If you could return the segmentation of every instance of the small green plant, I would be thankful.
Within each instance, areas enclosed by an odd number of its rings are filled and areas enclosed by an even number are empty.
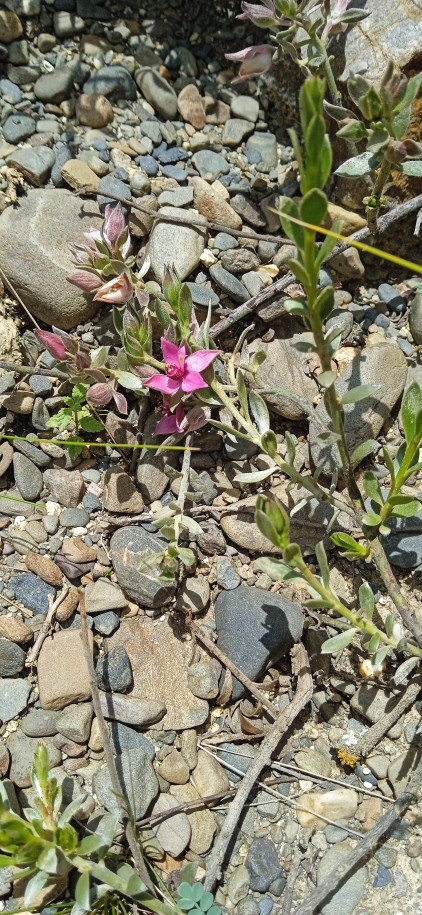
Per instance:
[[[181,880],[177,892],[177,905],[183,912],[194,913],[200,913],[200,915],[221,915],[221,907],[215,904],[214,896],[211,892],[207,892],[201,882],[195,882],[195,877],[197,869],[197,864],[193,862],[187,865],[181,872]]]
[[[67,447],[71,458],[75,459],[80,453],[83,447],[83,441],[80,437],[81,432],[95,433],[103,430],[103,425],[92,413],[86,399],[86,395],[89,388],[89,384],[80,383],[73,386],[72,395],[63,398],[65,406],[47,420],[45,427],[55,429],[62,433],[68,430],[72,432],[67,441]]]

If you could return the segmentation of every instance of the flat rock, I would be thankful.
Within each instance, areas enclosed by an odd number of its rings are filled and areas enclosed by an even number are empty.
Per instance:
[[[50,73],[43,73],[35,83],[33,90],[36,98],[43,102],[48,102],[58,105],[72,94],[73,86],[73,71],[68,67],[65,66],[61,67],[57,67]]]
[[[83,497],[86,487],[83,479],[79,471],[70,471],[58,468],[45,471],[43,477],[44,483],[50,493],[53,500],[68,508],[76,508]]]
[[[46,146],[34,147],[36,148],[23,147],[10,154],[7,159],[7,164],[11,166],[21,173],[28,182],[38,188],[45,184],[49,177],[53,166],[55,162],[55,155],[53,151]],[[8,208],[3,212],[2,217],[8,212]]]
[[[243,303],[249,300],[250,296],[248,291],[244,285],[232,274],[219,264],[212,264],[210,268],[210,276],[220,289],[236,302]]]
[[[104,489],[102,497],[103,507],[108,511],[126,514],[132,514],[141,513],[144,507],[143,498],[132,481],[128,473],[117,468],[109,468],[104,475]]]
[[[95,201],[82,200],[67,191],[59,189],[29,190],[19,201],[19,206],[6,208],[0,216],[0,265],[32,313],[47,324],[69,329],[93,316],[98,306],[74,286],[68,283],[66,278],[72,270],[68,243],[83,240],[83,233],[93,227],[100,228],[101,218]],[[19,248],[20,257],[15,256]]]
[[[170,600],[174,593],[175,588],[174,584],[164,584],[159,580],[157,570],[152,568],[147,575],[140,571],[140,566],[142,559],[152,552],[159,552],[163,550],[167,542],[157,534],[152,534],[141,527],[132,526],[117,530],[113,535],[110,542],[110,557],[120,586],[130,599],[150,608],[160,608]]]
[[[181,90],[178,96],[177,103],[179,112],[184,120],[194,126],[197,130],[201,130],[205,126],[206,120],[204,101],[200,94],[198,89],[195,84],[190,83]]]
[[[114,101],[120,99],[135,100],[137,96],[135,83],[130,74],[126,68],[118,65],[113,65],[109,66],[102,66],[99,70],[95,71],[83,85],[83,94],[100,94]]]
[[[139,728],[146,728],[162,720],[167,708],[161,700],[138,698],[133,695],[129,696],[100,692],[100,702],[103,713],[106,718]]]
[[[158,701],[165,705],[167,712],[160,725],[164,730],[194,728],[204,723],[208,715],[208,702],[193,696],[188,687],[187,675],[190,653],[189,645],[177,638],[166,617],[157,621],[143,617],[123,621],[119,629],[110,640],[110,646],[123,645],[127,652],[131,663],[134,681],[134,686],[128,698],[133,697]]]
[[[379,386],[377,392],[364,400],[344,405],[345,423],[345,436],[350,454],[360,443],[376,438],[394,406],[404,389],[407,373],[407,359],[398,346],[388,343],[367,347],[360,355],[356,356],[339,377],[335,385],[338,396],[342,396],[346,392],[359,385],[374,384]],[[317,436],[324,432],[331,431],[331,424],[322,399],[316,408],[315,417],[322,422],[310,421],[310,444],[312,459],[315,465],[322,469],[324,473],[329,474],[341,463],[336,444],[321,446],[317,441]]]
[[[316,829],[325,829],[326,823],[319,815],[335,821],[354,817],[358,804],[358,793],[352,789],[341,787],[331,791],[309,792],[301,795],[298,801],[298,808],[303,805],[307,810],[297,809],[297,819],[302,827]]]
[[[147,247],[151,263],[151,270],[156,280],[162,283],[164,272],[164,265],[172,263],[177,271],[181,280],[185,279],[199,264],[201,255],[204,251],[207,234],[205,220],[194,211],[175,207],[164,206],[160,209],[159,216],[179,216],[185,219],[191,214],[195,221],[203,222],[205,227],[197,226],[176,224],[166,220],[157,219],[152,230]]]
[[[259,100],[250,96],[236,95],[231,99],[230,106],[232,115],[236,118],[240,118],[248,120],[254,123],[257,121],[259,113]]]
[[[61,166],[61,175],[65,182],[72,188],[76,190],[88,192],[95,192],[98,190],[100,179],[96,173],[91,169],[87,163],[78,159],[70,159]]]
[[[55,591],[53,587],[41,580],[38,576],[31,572],[19,574],[12,579],[12,586],[17,600],[22,602],[24,606],[36,613],[46,615],[49,608],[49,597],[55,597]]]
[[[225,199],[202,178],[198,177],[191,177],[189,181],[194,193],[194,204],[199,213],[205,217],[209,222],[215,222],[237,230],[242,228],[242,221],[240,217]]]
[[[5,723],[17,717],[26,707],[31,690],[30,683],[26,680],[20,678],[18,679],[0,679],[0,720]]]
[[[85,591],[85,600],[86,612],[89,614],[95,614],[102,613],[113,610],[122,609],[127,606],[127,601],[121,589],[114,583],[104,578],[99,578],[96,582],[87,585]]]
[[[250,877],[250,886],[251,890],[263,893],[267,892],[272,883],[284,875],[283,869],[279,860],[277,849],[272,840],[264,836],[255,838],[253,840],[246,858],[245,864]]]
[[[22,719],[21,724],[22,731],[26,736],[33,737],[55,736],[58,732],[57,721],[60,713],[56,711],[49,711],[38,708],[34,708]]]
[[[30,501],[36,501],[39,497],[43,487],[43,478],[40,469],[33,464],[31,460],[19,453],[15,453],[13,460],[14,473],[15,477],[15,482],[23,499]]]
[[[190,850],[198,855],[205,854],[210,848],[215,834],[217,830],[217,824],[214,816],[209,808],[205,808],[186,814],[191,828],[191,836],[189,844]],[[193,785],[189,783],[185,785],[175,785],[170,787],[170,794],[176,798],[179,804],[183,804],[192,801],[200,800],[200,795]]]
[[[368,870],[366,866],[361,866],[352,872],[351,876],[344,878],[340,883],[337,890],[329,896],[327,901],[319,905],[321,915],[353,915],[365,891],[368,878]],[[317,868],[317,885],[322,883],[329,875],[335,873],[352,849],[352,844],[346,841],[332,846],[326,851]]]
[[[40,702],[43,709],[61,709],[73,703],[83,701],[91,698],[91,689],[88,670],[83,653],[80,630],[61,630],[52,636],[48,636],[42,646],[38,661],[38,682]],[[93,636],[89,630],[88,635],[91,652],[93,649]]]
[[[293,344],[298,341],[311,339],[311,335],[306,333],[295,333],[296,324],[286,319],[286,330],[283,323],[283,333],[290,334],[284,338],[276,337],[267,344],[258,339],[248,346],[248,350],[251,356],[259,351],[265,352],[266,358],[259,368],[253,381],[253,387],[258,391],[262,388],[267,388],[275,393],[262,392],[263,398],[276,413],[288,419],[295,420],[304,419],[311,408],[318,389],[315,381],[306,373],[309,355],[297,351]]]
[[[401,691],[390,691],[382,689],[376,685],[368,683],[362,683],[358,688],[352,697],[350,705],[352,710],[356,713],[362,715],[372,723],[376,723],[393,710],[400,700],[402,695]]]
[[[201,177],[211,175],[213,179],[218,179],[222,174],[226,174],[230,171],[230,167],[224,156],[211,150],[205,149],[197,151],[192,158],[192,162]]]
[[[222,141],[225,146],[232,147],[236,147],[240,145],[246,137],[252,133],[254,126],[251,121],[238,117],[234,117],[229,119],[225,122]]]
[[[15,677],[23,670],[25,659],[25,653],[20,646],[6,638],[0,638],[0,677]]]
[[[138,748],[133,750],[125,749],[116,757],[116,763],[124,792],[130,804],[134,814],[135,820],[141,819],[158,793],[159,787],[152,763],[147,754],[142,749]],[[119,804],[112,786],[107,766],[103,766],[94,774],[93,783],[93,789],[100,803],[108,810],[112,812],[119,810]]]
[[[189,844],[191,836],[191,826],[187,815],[180,812],[165,820],[157,826],[153,827],[153,831],[165,852],[175,857],[180,856]],[[151,815],[159,814],[179,806],[178,800],[167,793],[159,795],[151,810]]]
[[[343,67],[340,79],[344,81],[353,75],[359,74],[369,79],[372,83],[379,84],[390,61],[394,64],[395,70],[403,70],[412,67],[412,61],[417,59],[422,41],[422,22],[420,4],[411,0],[401,0],[385,9],[380,7],[376,0],[368,0],[364,8],[369,15],[356,28],[348,30],[346,34],[339,67]]]
[[[191,775],[193,785],[198,793],[202,798],[225,791],[229,789],[229,780],[225,770],[214,756],[201,749],[198,752],[198,759],[197,764]]]
[[[26,736],[20,729],[11,734],[7,742],[7,747],[11,755],[11,764],[10,777],[16,786],[20,788],[30,787],[31,783],[31,775],[35,750],[39,742],[38,738],[33,738]],[[43,744],[46,748],[48,753],[48,770],[61,764],[61,751],[55,747],[51,739],[47,737],[43,739]]]
[[[255,587],[241,586],[233,591],[221,591],[215,602],[215,613],[218,647],[246,674],[254,681],[260,676],[269,664],[278,660],[285,655],[301,637],[303,629],[303,615],[300,605],[286,599],[280,594],[269,593]],[[236,700],[244,693],[244,686],[234,678],[233,683],[233,696]]]

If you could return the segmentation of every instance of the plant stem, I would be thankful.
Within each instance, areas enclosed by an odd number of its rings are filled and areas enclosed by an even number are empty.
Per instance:
[[[380,201],[385,185],[389,177],[391,169],[391,164],[384,155],[382,162],[377,175],[371,196],[375,199],[375,206],[366,206],[366,215],[369,227],[372,234],[377,234],[378,230],[377,221],[377,215],[381,204]]]

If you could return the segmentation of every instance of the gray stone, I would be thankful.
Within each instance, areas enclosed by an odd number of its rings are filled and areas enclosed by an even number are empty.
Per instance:
[[[107,175],[100,179],[97,189],[100,195],[98,198],[98,205],[101,213],[104,213],[106,205],[109,204],[113,205],[115,202],[112,197],[106,196],[110,193],[125,199],[130,199],[131,193],[128,185],[118,178],[113,175]],[[127,214],[127,208],[122,204],[123,213]]]
[[[35,613],[46,615],[49,608],[49,596],[55,597],[55,590],[52,586],[41,580],[38,576],[31,572],[22,573],[12,579],[11,585],[15,595],[15,599],[21,602],[27,608]]]
[[[78,703],[67,707],[63,712],[59,713],[56,723],[58,732],[71,741],[82,744],[86,743],[89,739],[93,714],[93,709],[91,703]]]
[[[250,96],[240,95],[236,95],[231,99],[230,106],[232,115],[236,118],[242,118],[250,121],[254,123],[257,121],[259,113],[259,103],[257,99]]]
[[[187,285],[191,293],[193,303],[207,310],[210,304],[213,309],[219,305],[219,298],[214,291],[207,286],[192,282],[188,282]]]
[[[406,383],[407,367],[406,357],[396,345],[387,343],[368,347],[356,357],[341,374],[335,386],[338,396],[342,396],[346,391],[363,384],[374,384],[379,386],[375,394],[356,403],[346,404],[344,408],[345,420],[345,434],[350,454],[361,443],[377,436],[402,392]],[[315,465],[321,468],[325,474],[332,473],[334,468],[340,464],[337,445],[320,445],[316,439],[321,433],[331,431],[331,424],[322,399],[317,407],[315,415],[322,422],[310,421],[310,443],[312,459]],[[384,371],[388,364],[388,372]]]
[[[200,226],[175,224],[165,220],[157,219],[154,225],[148,242],[147,251],[151,261],[151,270],[157,280],[162,283],[165,263],[173,263],[182,281],[200,264],[200,257],[204,250],[207,236],[206,221],[195,212],[175,207],[164,206],[159,212],[159,216],[180,216],[185,219],[191,213],[195,221],[203,223],[204,227]]]
[[[177,117],[177,95],[165,78],[155,70],[149,67],[141,67],[135,74],[136,83],[144,97],[163,118],[171,121]]]
[[[83,19],[72,12],[64,11],[55,12],[53,17],[54,31],[57,37],[63,39],[71,37],[78,34],[83,31],[85,27],[85,23]]]
[[[16,786],[21,788],[25,788],[31,786],[31,774],[35,751],[40,740],[26,736],[20,729],[11,734],[7,741],[7,747],[11,755],[11,762],[10,777]],[[61,751],[55,747],[51,739],[47,737],[43,739],[43,744],[46,748],[48,753],[48,769],[59,766],[61,762]]]
[[[131,100],[135,100],[137,96],[135,83],[131,76],[126,68],[118,65],[104,66],[99,70],[95,71],[83,85],[83,93],[88,94],[100,94],[105,96],[112,101],[120,99]]]
[[[250,744],[243,744],[226,742],[219,745],[219,758],[226,763],[238,770],[238,774],[228,769],[231,781],[237,783],[248,770],[251,763],[256,757],[258,751]],[[267,798],[270,796],[267,793]]]
[[[7,75],[9,80],[19,86],[26,86],[34,83],[41,74],[40,66],[31,65],[25,66],[15,66],[9,63],[7,70]]]
[[[212,665],[204,661],[189,666],[187,676],[189,688],[193,695],[201,699],[212,699],[217,696],[219,691],[218,682],[218,677],[214,668]]]
[[[417,292],[412,300],[410,308],[409,323],[410,329],[415,343],[418,345],[422,344],[422,292]]]
[[[58,67],[50,73],[46,73],[39,77],[34,86],[33,90],[36,98],[44,102],[50,102],[57,105],[64,100],[69,98],[73,89],[73,74],[70,68],[65,66]]]
[[[303,626],[303,616],[300,606],[286,599],[280,594],[270,594],[256,587],[241,586],[233,591],[223,591],[218,595],[215,605],[215,614],[218,639],[217,644],[239,668],[253,680],[260,676],[269,664],[284,656],[301,637]],[[244,693],[244,687],[234,677],[233,682],[233,697],[238,698]]]
[[[24,455],[16,452],[13,459],[13,466],[14,470],[15,482],[23,499],[30,501],[37,501],[43,488],[43,477],[39,468],[35,466],[33,462]]]
[[[124,748],[120,754],[116,756],[116,764],[123,790],[130,804],[134,814],[135,820],[142,818],[153,800],[157,796],[159,788],[157,778],[150,758],[140,747],[132,750]],[[100,803],[108,810],[112,812],[119,810],[119,803],[112,786],[107,766],[103,766],[94,774],[93,783],[93,789]]]
[[[143,699],[139,699],[133,696],[129,696],[106,693],[100,693],[100,700],[103,713],[106,718],[136,727],[142,727],[146,728],[162,719],[166,712],[166,707],[163,702],[157,700]]]
[[[225,251],[237,248],[239,244],[238,239],[225,232],[219,232],[216,236],[214,240],[213,246],[221,251]]]
[[[246,150],[260,153],[261,159],[257,165],[257,171],[268,172],[277,166],[278,161],[277,150],[277,141],[274,134],[267,132],[255,132],[247,141],[246,146]]]
[[[177,452],[171,452],[162,451],[156,452],[152,449],[148,448],[141,452],[136,469],[136,479],[139,490],[144,500],[147,505],[161,497],[169,485],[169,478],[165,472],[166,466],[175,467],[177,463]],[[157,444],[154,432],[160,415],[150,415],[146,421],[143,432],[143,440],[146,445]],[[169,442],[170,444],[177,443],[175,439]]]
[[[6,638],[0,638],[0,677],[14,677],[20,673],[23,669],[26,655],[24,651],[18,645]]]
[[[51,381],[48,377],[41,375],[37,375],[35,374],[30,376],[29,381],[29,385],[36,395],[41,396],[50,396],[53,392],[53,386]]]
[[[352,872],[351,876],[342,880],[336,892],[330,895],[329,900],[319,905],[322,915],[352,915],[364,894],[368,877],[368,872],[366,866],[362,866]],[[331,846],[325,853],[318,866],[317,875],[317,884],[321,884],[328,875],[335,873],[352,849],[348,841]]]
[[[25,196],[20,198],[18,207],[8,207],[0,216],[0,265],[32,313],[43,320],[48,325],[55,325],[64,329],[70,329],[80,322],[88,320],[96,311],[97,305],[74,286],[66,281],[72,267],[68,246],[70,242],[83,241],[83,231],[89,231],[91,226],[99,228],[101,224],[100,214],[94,201],[83,201],[67,190],[29,190]],[[20,258],[15,256],[19,248]]]
[[[167,205],[175,207],[183,207],[193,203],[194,193],[193,187],[181,187],[177,188],[172,188],[162,192],[158,198],[158,203],[160,207]]]
[[[388,778],[392,785],[395,797],[397,797],[404,792],[411,774],[419,763],[422,752],[422,748],[412,745],[407,750],[396,757],[391,761],[388,770]]]
[[[395,692],[382,689],[376,685],[368,683],[362,683],[358,688],[352,697],[350,705],[351,709],[356,713],[362,715],[372,723],[375,723],[383,718],[387,714],[391,712],[400,700],[401,696],[400,690]]]
[[[225,555],[217,559],[216,571],[217,577],[217,584],[225,590],[232,590],[238,587],[241,583],[241,579],[233,563]]]
[[[36,122],[31,116],[23,114],[13,114],[8,117],[3,126],[3,131],[4,139],[7,143],[18,144],[34,133],[36,129]]]
[[[265,837],[253,838],[245,863],[250,877],[250,888],[254,891],[265,893],[274,881],[284,876],[283,868],[280,864],[276,847],[270,839]]]
[[[7,79],[0,79],[0,94],[5,102],[7,102],[12,105],[18,104],[22,99],[22,92],[19,87],[9,80]],[[3,128],[3,132],[7,122],[6,120]],[[34,122],[34,131],[35,129],[35,120]],[[24,117],[28,117],[26,114]],[[12,142],[9,139],[8,142]]]
[[[197,151],[192,158],[192,163],[199,173],[202,178],[207,175],[211,175],[213,179],[217,179],[223,174],[227,174],[230,170],[230,166],[224,157],[220,154],[207,149]]]
[[[306,372],[308,355],[298,352],[295,348],[295,343],[302,340],[307,342],[311,335],[306,332],[297,332],[297,324],[286,319],[282,324],[282,328],[279,333],[283,333],[283,337],[276,337],[267,344],[258,339],[248,346],[248,350],[251,357],[259,351],[266,353],[266,358],[259,368],[254,378],[249,378],[252,385],[257,391],[266,388],[269,392],[263,390],[262,395],[264,399],[273,410],[280,415],[292,420],[299,420],[304,418],[312,408],[312,403],[317,391],[316,383]]]
[[[142,734],[130,727],[118,721],[111,721],[109,726],[110,734],[110,739],[113,750],[115,754],[120,754],[124,749],[133,750],[141,749],[148,757],[152,761],[155,757],[155,749],[152,743]]]
[[[85,491],[85,484],[79,471],[70,471],[63,468],[54,468],[44,472],[43,477],[44,483],[50,493],[53,500],[68,508],[76,508],[83,496]]]
[[[122,693],[126,693],[133,685],[133,676],[129,658],[124,646],[115,646],[99,658],[96,667],[97,680],[99,688],[103,690]]]
[[[334,328],[338,329],[341,339],[344,340],[352,330],[353,324],[353,316],[350,311],[341,309],[336,309],[331,314],[329,318],[326,322],[326,329],[330,330]],[[386,317],[382,315],[381,317]]]
[[[152,534],[146,531],[141,527],[132,526],[117,530],[113,535],[110,542],[110,557],[119,583],[130,599],[150,608],[160,608],[170,600],[174,593],[175,584],[163,584],[159,579],[157,569],[151,569],[148,574],[144,574],[140,569],[141,562],[148,554],[160,552],[164,549],[167,542],[157,534]]]
[[[259,259],[254,251],[248,248],[240,248],[236,249],[232,249],[224,253],[221,258],[221,263],[224,268],[230,272],[236,274],[242,273],[247,271],[251,271],[258,267],[260,263]]]
[[[104,636],[110,636],[117,629],[120,624],[120,617],[112,611],[106,611],[108,612],[96,614],[94,621],[94,627],[95,631]]]
[[[26,736],[33,737],[37,737],[54,736],[58,731],[57,720],[61,713],[53,710],[45,710],[38,708],[34,708],[21,720],[21,729]]]
[[[193,613],[201,613],[208,605],[210,597],[210,587],[207,578],[203,575],[196,574],[195,577],[191,577],[186,579],[178,593],[177,602],[177,606],[181,609],[187,606],[191,609]]]
[[[253,130],[253,123],[249,120],[238,117],[234,117],[227,120],[224,126],[222,142],[225,146],[232,147],[238,147],[243,141]]]
[[[417,59],[422,41],[422,22],[419,5],[410,0],[401,0],[385,9],[380,7],[377,0],[369,0],[365,5],[365,10],[369,15],[357,28],[348,30],[338,63],[342,69],[341,80],[344,81],[353,75],[359,74],[369,79],[373,85],[379,84],[390,61],[394,64],[395,70],[403,70],[412,67],[412,61]]]
[[[84,509],[78,508],[68,508],[60,513],[60,525],[67,528],[82,527],[86,527],[89,521],[89,512]]]
[[[55,162],[55,156],[54,151],[45,146],[32,148],[26,147],[18,149],[7,157],[7,164],[17,169],[29,182],[37,187],[41,187],[48,180],[52,168]]]
[[[191,837],[191,826],[187,814],[179,812],[153,828],[155,834],[162,847],[166,852],[174,857],[180,856],[187,847]],[[178,800],[167,793],[159,795],[152,808],[151,815],[155,815],[179,806]]]
[[[88,584],[85,591],[86,609],[87,613],[92,614],[97,614],[112,610],[122,609],[127,606],[127,601],[121,589],[112,582],[100,577],[94,584]]]
[[[242,303],[247,301],[250,298],[249,293],[245,286],[234,276],[225,269],[219,264],[213,264],[210,268],[210,273],[211,277],[221,290],[232,298],[236,302]]]
[[[254,297],[260,293],[264,287],[264,283],[261,277],[258,273],[253,271],[250,271],[241,275],[241,280],[246,288],[251,298]]]
[[[142,196],[146,194],[150,194],[151,188],[151,183],[149,177],[144,171],[140,170],[130,175],[130,188],[132,192],[133,196],[137,197]],[[180,206],[181,204],[177,204]]]
[[[0,679],[0,719],[4,724],[15,718],[26,708],[31,690],[30,683],[26,680],[20,678],[18,679]]]
[[[264,228],[272,229],[272,226],[268,226],[268,222],[266,217],[260,207],[252,201],[243,193],[237,193],[231,199],[231,205],[233,209],[241,218],[245,222],[257,229]]]

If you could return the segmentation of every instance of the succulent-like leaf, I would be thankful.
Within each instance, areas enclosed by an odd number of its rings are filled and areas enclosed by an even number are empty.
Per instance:
[[[320,647],[321,654],[335,654],[345,649],[352,641],[357,631],[355,627],[341,632],[335,636],[325,641]]]

